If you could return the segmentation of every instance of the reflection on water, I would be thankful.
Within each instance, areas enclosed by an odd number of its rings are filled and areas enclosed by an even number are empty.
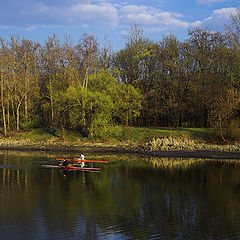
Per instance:
[[[109,164],[99,164],[102,170],[98,173],[70,172],[65,175],[57,169],[41,169],[41,164],[54,164],[54,159],[59,156],[52,154],[0,152],[0,179],[1,183],[0,192],[0,239],[152,239],[238,239],[240,235],[240,166],[238,161],[208,161],[204,159],[167,159],[147,158],[131,155],[111,155],[89,156],[89,158],[109,160]],[[73,157],[68,155],[63,157]]]

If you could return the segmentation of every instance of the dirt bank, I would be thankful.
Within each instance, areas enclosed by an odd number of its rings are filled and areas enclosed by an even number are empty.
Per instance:
[[[62,152],[69,153],[74,152],[78,153],[85,152],[91,152],[96,153],[105,152],[114,153],[114,152],[118,153],[136,152],[138,151],[136,145],[132,146],[128,144],[115,144],[93,143],[82,143],[60,142],[55,142],[51,143],[47,142],[35,142],[18,140],[2,141],[0,139],[0,150],[31,151],[43,151]]]

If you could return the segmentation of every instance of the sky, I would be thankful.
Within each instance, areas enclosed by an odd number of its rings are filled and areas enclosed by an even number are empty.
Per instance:
[[[84,33],[90,34],[94,34],[99,43],[103,44],[105,38],[115,50],[124,48],[127,34],[129,34],[131,27],[136,24],[143,29],[143,35],[153,41],[160,41],[165,36],[173,34],[181,41],[188,39],[188,31],[195,28],[207,29],[213,31],[224,31],[224,25],[230,23],[230,16],[235,13],[236,9],[240,7],[240,1],[228,0],[126,0],[123,1],[117,0],[20,0],[0,0],[0,37],[8,40],[10,35],[17,34],[22,38],[43,42],[54,33],[58,36],[60,40],[63,40],[65,35],[70,35],[74,41],[78,41]]]

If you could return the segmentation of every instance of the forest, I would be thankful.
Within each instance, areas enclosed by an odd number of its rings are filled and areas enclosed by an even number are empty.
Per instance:
[[[44,43],[21,38],[17,35],[10,36],[8,40],[0,38],[0,123],[2,132],[5,136],[11,131],[19,131],[34,128],[72,129],[80,132],[82,136],[92,137],[100,134],[106,134],[110,131],[114,131],[123,126],[160,127],[193,127],[213,129],[216,136],[224,140],[227,138],[240,139],[240,100],[240,9],[231,18],[231,22],[223,33],[198,28],[190,31],[188,39],[181,41],[174,35],[166,36],[156,42],[152,41],[144,36],[142,28],[134,24],[125,39],[125,48],[115,51],[111,48],[111,44],[106,40],[102,47],[94,35],[83,34],[76,43],[69,35],[65,35],[64,40],[60,41],[54,33],[46,39]]]

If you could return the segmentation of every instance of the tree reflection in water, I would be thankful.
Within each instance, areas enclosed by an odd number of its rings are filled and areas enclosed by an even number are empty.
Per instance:
[[[145,158],[134,155],[108,155],[90,156],[92,158],[109,160],[109,164],[101,166],[101,173],[69,172],[64,175],[57,169],[44,169],[40,168],[41,163],[51,162],[57,156],[32,153],[16,153],[3,152],[0,156],[0,178],[1,182],[0,195],[0,228],[2,237],[9,237],[13,239],[32,239],[47,238],[60,239],[64,238],[75,239],[187,239],[236,239],[240,230],[239,220],[240,214],[240,184],[239,165],[237,161],[217,161],[202,159],[167,159]]]

